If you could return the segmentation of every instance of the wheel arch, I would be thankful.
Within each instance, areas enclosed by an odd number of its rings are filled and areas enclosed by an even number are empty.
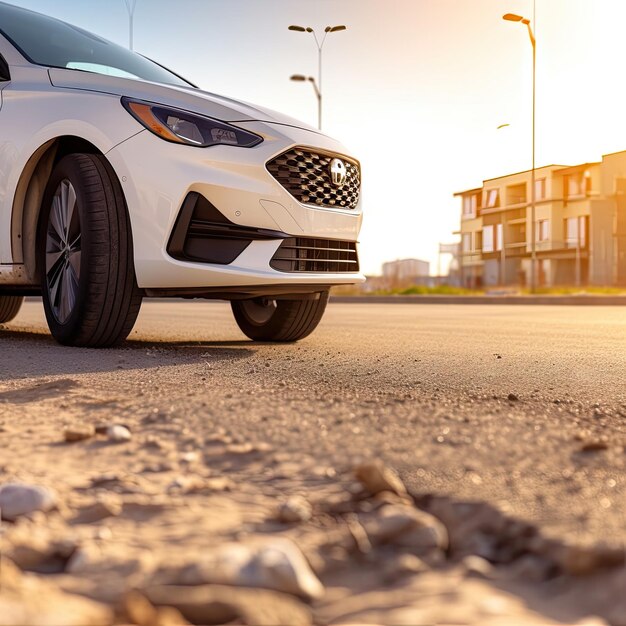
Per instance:
[[[49,140],[38,148],[29,159],[21,174],[14,197],[11,224],[11,241],[13,262],[24,266],[29,282],[36,283],[40,280],[40,269],[37,257],[37,246],[40,217],[44,193],[54,167],[64,156],[74,153],[88,153],[100,155],[106,162],[111,173],[116,173],[104,154],[96,145],[85,139],[74,135],[63,135]]]

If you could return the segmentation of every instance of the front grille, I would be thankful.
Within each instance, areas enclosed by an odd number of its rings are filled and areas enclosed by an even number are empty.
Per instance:
[[[301,203],[330,208],[354,209],[358,203],[361,183],[359,164],[342,156],[336,155],[345,163],[347,176],[345,183],[340,188],[333,184],[330,172],[330,163],[336,157],[299,148],[294,148],[267,163],[267,169],[283,187]]]
[[[313,238],[293,237],[285,239],[277,250],[270,262],[270,267],[283,272],[319,272],[332,273],[359,272],[359,264],[356,246],[356,242]]]

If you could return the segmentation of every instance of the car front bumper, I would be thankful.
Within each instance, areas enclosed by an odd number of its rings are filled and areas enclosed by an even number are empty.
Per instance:
[[[265,164],[278,155],[295,146],[350,156],[341,144],[321,134],[282,125],[257,122],[241,122],[239,126],[263,136],[264,141],[253,149],[224,146],[197,148],[167,142],[144,130],[116,146],[106,154],[120,180],[128,205],[133,235],[137,281],[140,287],[149,290],[192,290],[263,286],[280,288],[346,284],[361,282],[365,279],[359,272],[281,272],[270,267],[270,261],[283,240],[275,239],[254,241],[229,265],[191,262],[172,258],[167,251],[168,242],[183,202],[189,193],[195,192],[205,197],[234,225],[282,232],[290,236],[357,241],[362,221],[361,199],[354,209],[312,207],[298,202],[267,170]]]

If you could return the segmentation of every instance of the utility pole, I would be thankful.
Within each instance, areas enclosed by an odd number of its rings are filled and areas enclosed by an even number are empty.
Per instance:
[[[124,0],[127,10],[129,18],[129,48],[132,52],[133,48],[133,38],[134,18],[134,14],[137,0]]]

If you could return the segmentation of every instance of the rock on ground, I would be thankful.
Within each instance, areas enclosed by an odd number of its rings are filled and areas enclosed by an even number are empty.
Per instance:
[[[142,591],[153,605],[160,606],[174,607],[189,621],[195,624],[209,624],[240,623],[258,626],[309,626],[312,622],[312,614],[308,607],[291,596],[274,591],[219,585],[202,585],[198,586],[156,586]]]
[[[301,496],[294,496],[289,498],[279,506],[277,514],[278,520],[284,523],[295,523],[308,521],[312,516],[312,509],[311,505],[306,499]]]
[[[106,433],[109,440],[115,443],[123,443],[131,440],[132,435],[130,431],[127,427],[120,425],[112,425],[107,428]]]
[[[46,512],[52,509],[55,505],[55,496],[52,491],[44,487],[33,485],[18,483],[8,483],[0,486],[0,506],[1,518],[4,520],[13,521],[18,517],[40,511]]]
[[[303,554],[293,542],[284,538],[277,538],[255,544],[225,543],[211,550],[187,566],[172,572],[163,572],[167,583],[184,585],[219,584],[270,589],[308,599],[318,599],[324,594],[324,587],[312,570]]]
[[[72,424],[74,425],[67,426],[64,431],[64,438],[66,442],[76,442],[89,439],[95,436],[96,430],[94,426],[90,424]]]
[[[380,509],[377,515],[371,517],[363,522],[369,538],[373,545],[390,544],[409,549],[417,555],[425,555],[434,551],[448,549],[448,535],[445,526],[436,518],[428,513],[412,507],[399,505],[386,505]]]
[[[380,461],[375,461],[362,464],[355,469],[355,476],[367,491],[373,495],[377,494],[384,491],[389,491],[402,496],[407,495],[406,487],[395,471],[390,468]]]

